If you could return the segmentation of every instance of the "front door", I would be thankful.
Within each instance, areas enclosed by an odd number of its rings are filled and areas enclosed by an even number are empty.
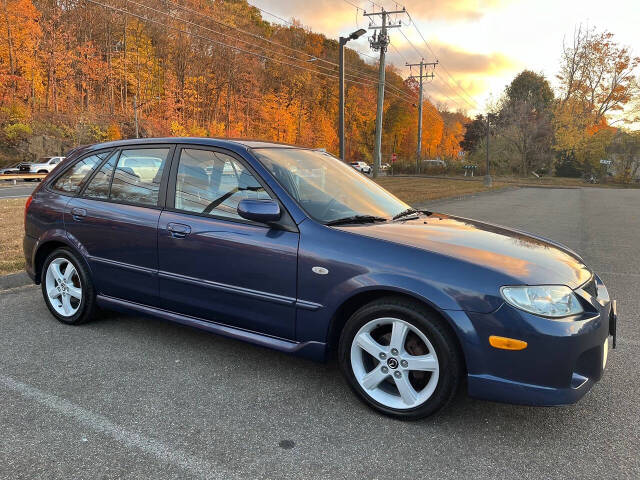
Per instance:
[[[167,196],[167,209],[162,212],[158,226],[159,276],[160,297],[166,309],[220,323],[288,339],[294,338],[298,233],[274,228],[242,219],[236,212],[238,203],[245,198],[261,199],[272,197],[243,160],[225,151],[186,146],[180,149],[173,166]]]

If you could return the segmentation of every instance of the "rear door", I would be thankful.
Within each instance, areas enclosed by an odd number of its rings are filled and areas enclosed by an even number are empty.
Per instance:
[[[143,304],[156,304],[158,291],[157,278],[157,227],[164,198],[162,186],[168,175],[168,163],[173,151],[173,145],[143,145],[118,150],[95,172],[78,197],[73,198],[67,205],[65,223],[68,234],[81,244],[89,261],[98,293]]]
[[[297,255],[299,233],[241,219],[236,210],[238,203],[245,198],[271,198],[272,194],[267,190],[244,160],[225,150],[188,146],[178,148],[173,164],[167,196],[167,209],[161,213],[158,230],[159,280],[160,299],[166,309],[220,323],[289,339],[294,339]]]

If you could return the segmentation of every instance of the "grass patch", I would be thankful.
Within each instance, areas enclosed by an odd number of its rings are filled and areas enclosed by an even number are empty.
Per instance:
[[[0,200],[0,251],[3,253],[0,256],[0,275],[13,273],[24,269],[25,264],[22,243],[24,232],[24,207],[26,202],[26,198],[20,198],[18,199],[6,199]]]
[[[459,179],[441,178],[411,177],[380,177],[376,179],[377,183],[394,194],[399,198],[409,204],[419,204],[431,200],[454,197],[488,191],[505,186],[504,182],[494,182],[491,188],[485,187],[482,181],[467,181]]]

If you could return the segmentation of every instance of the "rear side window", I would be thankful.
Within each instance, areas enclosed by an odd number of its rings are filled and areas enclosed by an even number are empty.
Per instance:
[[[73,194],[78,192],[82,186],[85,180],[92,171],[108,156],[110,152],[106,151],[87,156],[77,162],[60,176],[54,182],[51,186],[52,189],[63,193]]]
[[[85,190],[84,195],[91,198],[102,199],[108,199],[120,202],[157,206],[160,183],[170,149],[166,148],[158,148],[123,150],[117,160],[113,158],[98,171]]]
[[[113,171],[117,157],[115,154],[108,162],[104,164],[89,183],[84,192],[84,196],[97,199],[108,199]]]

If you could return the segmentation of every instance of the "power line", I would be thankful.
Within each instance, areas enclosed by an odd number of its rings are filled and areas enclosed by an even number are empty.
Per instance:
[[[102,3],[96,0],[86,0],[86,1],[117,12],[134,17],[147,22],[153,23],[172,30],[204,40],[211,43],[223,46],[242,53],[260,58],[264,60],[268,60],[310,72],[319,75],[331,78],[338,78],[337,76],[300,65],[291,63],[275,58],[270,57],[262,53],[252,51],[216,40],[210,38],[193,32],[169,25],[142,15],[123,9]],[[186,22],[202,28],[207,28],[186,20],[152,8],[153,7],[146,7],[175,20]],[[358,84],[370,87],[374,86],[375,84],[346,79],[347,82]],[[402,96],[389,92],[390,95],[398,98],[409,103],[413,101],[407,96]]]
[[[477,103],[474,98],[470,95],[466,91],[453,76],[444,65],[441,65],[442,68],[449,77],[465,95],[470,99],[473,104],[472,107],[477,109],[478,107]],[[433,56],[437,58],[437,56],[433,50],[409,13],[407,12],[409,18],[411,23]]]
[[[168,0],[164,0],[164,2],[183,10],[194,14],[211,21],[217,24],[250,36],[254,38],[259,39],[268,43],[293,52],[301,54],[309,58],[309,61],[320,61],[338,68],[338,63],[328,60],[328,59],[316,56],[303,51],[280,43],[265,37],[228,24],[212,17],[212,16]],[[368,77],[374,80],[376,79],[374,75],[359,70],[351,69],[351,71],[360,74],[361,78]]]
[[[296,61],[304,61],[297,57],[273,50],[267,49],[266,47],[257,45],[249,41],[238,38],[233,36],[210,28],[181,17],[177,17],[166,12],[157,9],[148,5],[139,3],[133,0],[124,0],[127,2],[132,4],[166,16],[206,30],[210,32],[251,46],[255,46],[271,53],[282,56],[288,59]],[[374,77],[363,77],[362,75],[346,74],[348,76],[361,79],[375,82],[376,81]],[[316,65],[318,68],[335,73],[335,69],[321,65]],[[322,60],[312,55],[293,49],[298,52],[317,60]],[[338,65],[327,60],[324,61],[337,67]],[[217,21],[215,22],[227,26],[221,22]],[[201,14],[208,18],[205,14]],[[171,2],[166,2],[175,5]]]

